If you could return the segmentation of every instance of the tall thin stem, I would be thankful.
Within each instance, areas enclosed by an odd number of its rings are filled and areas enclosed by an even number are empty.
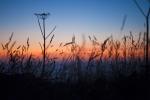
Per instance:
[[[45,50],[46,46],[46,42],[45,31],[45,19],[43,17],[43,66],[41,76],[42,78],[44,75],[45,68],[45,64],[46,52],[46,48]]]
[[[146,48],[145,52],[146,50],[145,55],[146,53],[145,57],[146,55],[145,60],[145,65],[146,63],[145,68],[146,66],[145,71],[146,77],[148,77],[149,73],[149,59],[148,55],[149,57],[148,51],[149,53],[149,20],[150,10],[150,6],[146,15],[143,10],[137,2],[136,0],[133,0],[139,10],[144,17],[146,21],[146,43],[145,50]]]
[[[55,35],[52,35],[50,41],[48,45],[46,45],[46,41],[54,31],[56,27],[54,27],[52,31],[47,35],[46,36],[45,29],[45,21],[49,14],[50,13],[41,13],[39,14],[35,13],[35,15],[36,15],[38,19],[38,23],[40,28],[43,40],[43,45],[41,45],[40,41],[39,43],[42,51],[43,61],[42,69],[41,76],[43,79],[45,71],[46,63],[46,51],[51,43],[54,36]],[[43,22],[43,30],[42,32],[42,28],[39,20],[40,18]]]
[[[150,75],[149,74],[149,66],[148,68],[149,64],[148,66],[149,62],[148,63],[149,59],[149,53],[148,55],[149,47],[149,16],[146,16],[146,31],[147,29],[146,34],[146,73],[147,75],[146,76]]]

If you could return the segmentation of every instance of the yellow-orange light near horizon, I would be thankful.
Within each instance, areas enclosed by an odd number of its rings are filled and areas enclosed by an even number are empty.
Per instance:
[[[52,58],[63,59],[61,58],[66,58],[72,55],[71,48],[71,46],[65,47],[61,47],[60,49],[57,45],[57,47],[55,46],[50,47],[47,51],[47,56]],[[86,48],[85,46],[78,55],[79,56],[83,59],[89,59],[89,57],[92,51],[93,46],[89,45]],[[40,57],[41,59],[42,55],[41,48],[38,46],[32,46],[29,50],[28,55],[32,53],[35,57]],[[135,53],[135,57],[143,57],[144,55],[143,48],[141,48],[134,52]],[[123,47],[121,44],[121,48],[117,51],[119,52],[119,56],[120,58],[124,58],[123,51]],[[103,59],[104,58],[108,59],[109,58],[108,54],[108,52],[109,54],[108,49],[106,49],[103,55]],[[7,54],[2,50],[0,50],[0,57],[2,57]],[[130,52],[128,52],[129,46],[128,44],[127,49],[127,56],[126,56],[127,58],[130,57]],[[100,47],[99,45],[96,49],[97,51],[95,52],[99,52],[100,55],[101,52]],[[115,58],[115,51],[113,50],[112,58]]]

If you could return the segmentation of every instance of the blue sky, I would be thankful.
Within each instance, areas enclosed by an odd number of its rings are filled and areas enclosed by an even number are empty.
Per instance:
[[[133,1],[134,0],[0,0],[0,39],[2,42],[6,40],[11,33],[12,32],[16,33],[15,34],[15,38],[16,40],[21,42],[25,41],[28,36],[29,36],[33,43],[38,46],[38,42],[42,40],[36,17],[35,18],[34,13],[46,12],[50,12],[51,16],[47,19],[46,24],[47,25],[46,30],[48,32],[56,25],[57,27],[55,32],[55,38],[54,42],[65,42],[70,41],[73,34],[80,40],[80,39],[83,33],[86,36],[91,35],[95,35],[98,39],[102,40],[106,38],[112,34],[114,37],[119,38],[119,37],[129,33],[129,31],[137,32],[135,34],[139,32],[144,32],[144,22],[145,22],[144,18],[135,5]],[[145,12],[147,12],[147,7],[148,9],[149,4],[146,0],[137,0]],[[120,30],[124,14],[125,15],[127,15],[127,20],[124,29],[122,33],[120,33]]]

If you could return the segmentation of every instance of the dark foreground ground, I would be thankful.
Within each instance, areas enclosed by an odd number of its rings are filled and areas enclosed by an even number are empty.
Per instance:
[[[101,79],[99,79],[93,82],[87,82],[69,83],[65,83],[59,82],[53,83],[49,81],[43,80],[39,78],[35,78],[34,76],[26,74],[22,75],[17,75],[19,74],[14,75],[10,75],[0,74],[0,100],[150,100],[150,82],[146,81],[143,77],[138,78],[134,76],[135,75],[129,77],[118,79],[112,81],[108,81]]]

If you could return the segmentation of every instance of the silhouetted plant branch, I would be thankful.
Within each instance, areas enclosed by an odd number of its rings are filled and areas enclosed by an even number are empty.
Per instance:
[[[43,59],[43,65],[41,73],[41,77],[44,77],[45,70],[46,60],[46,56],[47,50],[49,47],[54,37],[54,33],[52,36],[49,43],[47,44],[49,45],[46,45],[46,41],[54,31],[56,28],[56,26],[53,28],[51,32],[47,35],[46,36],[45,29],[45,22],[46,18],[51,14],[47,13],[41,13],[39,14],[35,13],[36,17],[37,15],[39,27],[41,32],[41,34],[43,38],[43,44],[42,46],[40,42],[39,44],[40,46],[42,51]],[[43,31],[40,23],[40,22],[40,18],[43,22]]]
[[[149,64],[149,52],[148,54],[149,50],[149,20],[150,10],[150,6],[147,13],[145,14],[144,12],[136,0],[133,0],[139,10],[144,17],[146,22],[146,60],[145,58],[146,62],[145,60],[146,64],[146,70],[145,74],[148,74],[146,75],[148,78],[149,72],[149,66],[148,68]]]

